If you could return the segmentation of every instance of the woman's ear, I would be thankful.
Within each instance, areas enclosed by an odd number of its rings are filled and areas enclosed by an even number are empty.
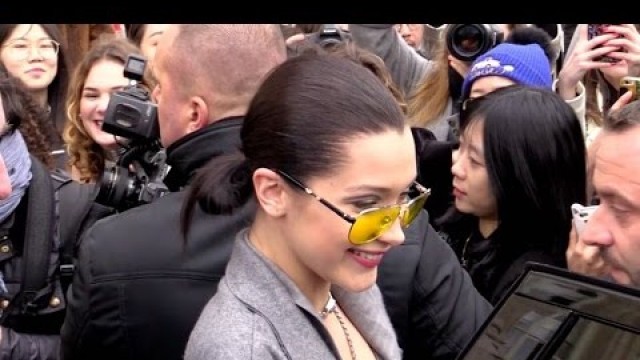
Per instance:
[[[282,178],[272,170],[264,168],[258,168],[253,174],[252,178],[254,186],[256,198],[259,205],[268,215],[275,217],[283,216],[286,213],[288,201],[288,194],[285,188],[284,182]]]

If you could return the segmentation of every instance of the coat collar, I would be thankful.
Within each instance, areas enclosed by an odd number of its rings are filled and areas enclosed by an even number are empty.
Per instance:
[[[167,148],[167,164],[171,166],[171,170],[164,179],[164,183],[168,186],[171,191],[178,191],[190,181],[195,171],[207,162],[215,157],[235,151],[240,148],[240,133],[243,117],[231,117],[219,120],[199,130],[189,134],[178,140],[172,144]]]
[[[258,252],[248,239],[248,230],[243,230],[238,234],[231,259],[226,272],[225,281],[231,292],[241,301],[258,313],[262,314],[272,325],[283,345],[293,359],[304,358],[314,358],[309,352],[317,353],[323,357],[339,357],[335,346],[315,309],[290,278],[273,263]],[[380,359],[400,359],[401,355],[396,336],[384,307],[382,296],[376,284],[370,289],[360,293],[352,293],[336,286],[332,286],[332,293],[344,311],[370,345]],[[324,346],[318,346],[318,342],[324,342]]]

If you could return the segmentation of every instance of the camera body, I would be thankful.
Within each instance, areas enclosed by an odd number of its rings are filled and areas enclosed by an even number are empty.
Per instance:
[[[137,84],[142,80],[146,63],[145,58],[135,55],[129,55],[124,70],[124,75],[131,80],[130,85],[123,90],[112,94],[105,115],[102,130],[128,140],[126,143],[122,143],[118,158],[115,164],[111,166],[106,166],[102,177],[99,181],[99,190],[95,202],[121,210],[152,202],[169,191],[162,181],[169,169],[166,163],[166,154],[159,141],[159,128],[157,114],[157,105],[152,102],[148,91]]]
[[[118,136],[133,140],[150,140],[159,138],[159,128],[157,118],[157,106],[151,102],[149,92],[136,84],[142,80],[146,61],[144,58],[134,55],[130,55],[127,60],[124,71],[124,75],[131,80],[131,85],[126,88],[122,91],[115,92],[111,97],[107,108],[105,114],[102,130]]]
[[[576,203],[571,205],[571,209],[576,230],[576,231],[579,236],[584,229],[589,219],[589,218],[598,207],[598,205],[586,206],[580,204]]]
[[[460,60],[464,61],[471,62],[497,45],[504,41],[504,33],[492,24],[450,24],[447,28],[445,36],[446,45],[450,54]]]
[[[166,152],[158,146],[152,143],[147,147],[139,145],[134,147],[136,156],[129,161],[121,161],[110,167],[106,168],[99,182],[99,189],[96,202],[116,209],[121,211],[144,204],[150,203],[168,192],[167,188],[162,181],[170,168],[166,164]],[[129,166],[124,166],[123,163],[129,163]],[[126,158],[123,154],[120,159]]]
[[[620,95],[622,95],[628,91],[632,93],[631,101],[637,100],[640,93],[640,77],[624,76],[620,81]]]
[[[312,43],[314,43],[324,48],[334,46],[349,40],[350,38],[348,34],[337,26],[337,24],[323,24],[320,30],[308,36],[307,39]]]

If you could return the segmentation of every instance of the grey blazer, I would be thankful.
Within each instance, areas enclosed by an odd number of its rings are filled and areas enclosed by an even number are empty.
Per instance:
[[[219,285],[218,290],[205,307],[190,336],[185,353],[185,360],[236,359],[300,359],[311,360],[340,359],[335,345],[312,305],[289,278],[271,262],[256,251],[246,237],[247,229],[239,232],[225,275]],[[370,289],[360,293],[350,293],[334,286],[331,291],[345,313],[370,345],[379,359],[401,359],[402,355],[393,329],[385,309],[379,288],[375,285]]]

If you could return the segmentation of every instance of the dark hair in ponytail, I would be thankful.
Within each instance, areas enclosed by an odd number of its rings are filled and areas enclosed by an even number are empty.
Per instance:
[[[181,216],[181,230],[185,238],[188,233],[196,202],[205,212],[212,214],[228,214],[248,201],[252,193],[251,172],[244,154],[240,151],[232,153],[220,156],[213,159],[197,171],[191,184],[191,188],[183,205]]]
[[[387,87],[367,68],[350,60],[327,54],[306,54],[289,59],[276,68],[263,82],[250,104],[241,131],[242,152],[212,160],[198,172],[183,207],[182,228],[186,238],[189,222],[196,202],[206,212],[216,214],[226,214],[246,203],[252,194],[252,173],[259,168],[283,171],[303,182],[314,176],[330,176],[345,160],[344,147],[353,137],[364,134],[378,134],[392,129],[402,134],[406,127],[403,112]]]

